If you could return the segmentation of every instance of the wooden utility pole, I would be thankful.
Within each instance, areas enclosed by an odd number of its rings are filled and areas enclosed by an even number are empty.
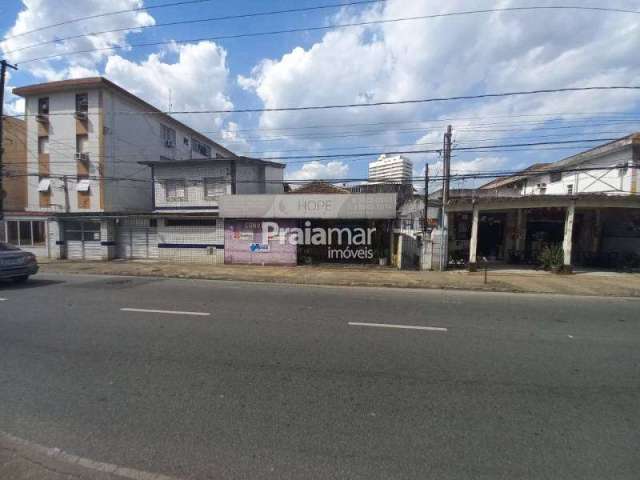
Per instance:
[[[0,220],[4,219],[4,199],[5,193],[3,189],[3,163],[4,141],[3,131],[4,115],[4,92],[7,68],[11,68],[17,71],[17,66],[9,64],[6,60],[1,60],[0,63]]]

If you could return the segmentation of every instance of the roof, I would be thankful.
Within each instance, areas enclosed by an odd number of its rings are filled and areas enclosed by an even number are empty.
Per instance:
[[[495,179],[479,187],[479,188],[484,189],[491,189],[503,187],[524,179],[530,175],[544,170],[548,166],[552,164],[548,163],[537,163],[530,166],[518,173],[514,175]]]
[[[126,97],[142,105],[146,109],[152,112],[160,114],[165,118],[178,125],[192,135],[213,144],[232,155],[232,152],[203,134],[167,114],[153,105],[149,103],[113,82],[103,77],[86,77],[84,78],[63,80],[43,83],[14,88],[12,92],[16,95],[23,97],[53,93],[71,90],[98,88],[107,88],[113,90]]]
[[[313,181],[301,187],[286,193],[293,194],[308,194],[312,193],[321,194],[347,194],[351,192],[344,188],[338,187],[326,182],[322,181]]]
[[[534,164],[518,173],[512,176],[496,179],[480,187],[482,189],[493,189],[506,186],[536,174],[573,165],[579,164],[600,156],[615,152],[629,146],[636,145],[640,145],[640,132],[634,133],[606,143],[552,163],[540,163]]]
[[[286,165],[281,163],[249,157],[231,154],[229,157],[206,158],[198,159],[186,159],[178,160],[163,158],[156,160],[151,160],[139,161],[138,163],[142,165],[153,166],[159,166],[157,165],[168,166],[197,165],[208,164],[214,161],[234,160],[249,163],[258,163],[284,169]]]

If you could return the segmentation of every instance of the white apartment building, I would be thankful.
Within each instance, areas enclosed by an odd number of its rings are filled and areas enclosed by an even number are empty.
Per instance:
[[[7,222],[17,222],[18,229],[43,231],[47,241],[37,247],[21,245],[39,255],[57,258],[110,259],[117,255],[117,218],[152,211],[153,187],[150,168],[139,165],[140,161],[161,159],[184,160],[226,158],[233,157],[233,153],[102,76],[52,82],[16,88],[14,93],[25,98],[27,173],[27,213],[22,217],[7,218]],[[137,222],[153,230],[155,222],[148,218]]]
[[[413,175],[413,164],[411,160],[400,155],[390,156],[383,154],[376,161],[369,163],[368,172],[368,178],[369,182],[383,182],[406,183],[410,183]]]

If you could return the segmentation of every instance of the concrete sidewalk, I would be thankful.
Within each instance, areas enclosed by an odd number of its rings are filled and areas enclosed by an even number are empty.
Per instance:
[[[65,261],[57,261],[41,264],[41,272],[145,276],[176,278],[185,278],[318,285],[442,289],[455,289],[487,291],[581,295],[640,297],[640,274],[630,274],[610,272],[586,272],[569,275],[559,275],[541,271],[525,270],[503,270],[489,271],[486,284],[483,272],[471,273],[464,271],[436,272],[401,271],[387,267],[326,266],[305,266],[289,267],[275,266],[178,264],[144,261],[82,262]]]
[[[178,480],[171,477],[94,461],[66,453],[58,449],[45,447],[13,436],[0,431],[0,479],[23,480],[118,480]]]

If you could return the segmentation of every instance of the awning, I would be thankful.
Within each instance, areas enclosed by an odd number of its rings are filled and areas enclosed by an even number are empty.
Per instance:
[[[38,187],[38,191],[41,192],[48,192],[50,189],[51,184],[51,180],[49,179],[41,179],[39,182]]]
[[[90,188],[90,180],[86,179],[83,179],[77,182],[77,191],[82,192],[88,192]]]

